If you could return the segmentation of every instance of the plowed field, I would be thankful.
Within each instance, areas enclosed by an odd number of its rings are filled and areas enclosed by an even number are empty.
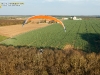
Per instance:
[[[21,24],[17,25],[6,26],[0,27],[0,35],[7,36],[8,37],[12,37],[19,34],[32,30],[33,30],[47,26],[49,25],[46,23],[41,23],[39,24],[27,24],[22,27],[22,25]]]

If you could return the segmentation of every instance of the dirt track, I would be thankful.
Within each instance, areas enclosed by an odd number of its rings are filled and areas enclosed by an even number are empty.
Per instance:
[[[7,36],[8,37],[12,37],[21,33],[27,32],[28,31],[37,29],[43,27],[48,26],[48,24],[44,23],[40,23],[42,24],[27,24],[22,27],[21,23],[20,25],[16,25],[6,26],[0,27],[0,35]]]

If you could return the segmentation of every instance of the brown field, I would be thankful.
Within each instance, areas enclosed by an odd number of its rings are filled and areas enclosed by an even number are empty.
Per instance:
[[[32,30],[33,30],[47,26],[49,25],[46,23],[35,24],[29,23],[31,24],[27,24],[22,27],[22,24],[16,25],[4,26],[0,27],[0,35],[7,36],[8,37],[12,37],[19,34]]]
[[[70,50],[56,50],[46,49],[42,49],[44,50],[42,54],[39,51],[39,49],[36,49],[32,47],[28,48],[29,47],[16,47],[16,48],[12,46],[1,46],[0,44],[0,75],[100,75],[100,54],[92,53],[85,53],[81,51],[72,49]]]

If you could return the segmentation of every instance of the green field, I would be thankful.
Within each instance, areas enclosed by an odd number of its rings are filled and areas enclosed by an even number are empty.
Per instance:
[[[4,36],[2,36],[0,35],[0,42],[6,39],[8,38]]]
[[[74,20],[66,20],[62,22],[64,23],[66,27],[66,31],[65,33],[61,25],[57,24],[53,24],[44,28],[43,28],[36,30],[30,31],[26,33],[18,35],[14,37],[1,42],[1,44],[11,45],[16,46],[32,46],[38,48],[54,48],[63,49],[65,46],[70,44],[71,45],[75,47],[73,48],[85,50],[87,51],[87,50],[91,52],[92,51],[96,52],[100,51],[100,20],[98,19],[91,19],[87,20],[78,20],[80,21]]]

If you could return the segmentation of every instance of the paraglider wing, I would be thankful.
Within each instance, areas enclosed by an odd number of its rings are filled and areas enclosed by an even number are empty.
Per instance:
[[[23,24],[24,25],[25,24],[29,21],[33,20],[34,19],[41,19],[52,20],[62,25],[66,33],[66,29],[64,25],[61,21],[54,17],[50,16],[43,15],[39,15],[37,16],[33,16],[28,18]]]

